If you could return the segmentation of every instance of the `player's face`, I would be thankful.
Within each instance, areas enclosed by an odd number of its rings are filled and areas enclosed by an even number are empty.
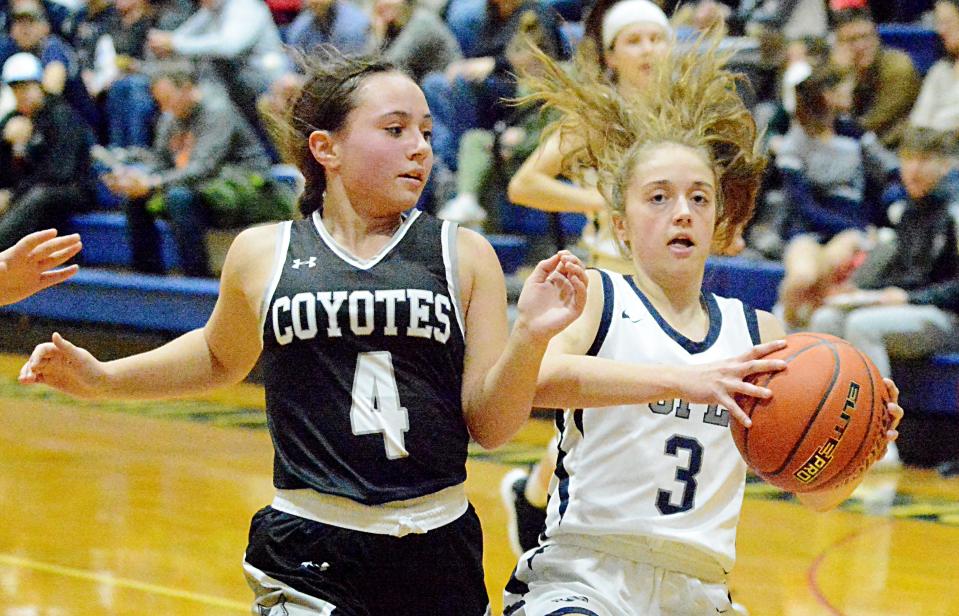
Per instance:
[[[654,66],[668,51],[669,41],[667,33],[660,25],[649,22],[639,22],[626,27],[619,32],[614,40],[612,48],[606,52],[605,58],[607,66],[616,71],[619,81],[633,86],[641,86],[645,84]]]
[[[357,106],[351,111],[346,124],[334,137],[339,156],[338,171],[353,206],[385,213],[405,211],[416,204],[429,176],[433,162],[431,143],[432,121],[424,95],[414,81],[399,73],[383,73],[368,77],[357,91]]]
[[[717,190],[715,174],[702,153],[682,145],[668,143],[656,146],[642,157],[635,167],[626,195],[625,216],[617,217],[615,224],[621,239],[629,244],[636,267],[658,280],[665,280],[682,272],[701,273],[711,249],[716,219],[716,196]]]

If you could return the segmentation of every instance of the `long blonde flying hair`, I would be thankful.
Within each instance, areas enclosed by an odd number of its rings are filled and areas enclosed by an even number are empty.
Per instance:
[[[584,166],[597,170],[597,186],[615,215],[625,210],[625,195],[636,164],[653,148],[666,142],[684,145],[702,153],[714,171],[717,182],[717,219],[713,242],[716,249],[724,248],[752,216],[766,160],[761,152],[755,122],[736,90],[741,77],[725,68],[730,54],[719,51],[719,36],[711,35],[680,47],[674,44],[665,58],[655,66],[646,87],[636,96],[626,101],[604,75],[595,60],[595,51],[586,47],[577,54],[574,76],[556,62],[538,50],[536,55],[544,70],[525,74],[521,78],[530,92],[520,103],[541,103],[544,110],[556,110],[560,116],[547,130],[561,130],[561,141],[572,146],[564,149],[563,167],[566,172]]]

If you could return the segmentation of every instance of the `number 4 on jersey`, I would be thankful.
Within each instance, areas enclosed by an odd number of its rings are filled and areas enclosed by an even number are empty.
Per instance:
[[[409,430],[408,410],[400,405],[399,394],[390,352],[381,351],[361,353],[358,356],[352,392],[351,425],[353,434],[358,435],[382,433],[387,459],[397,459],[410,455],[405,447],[405,432]]]

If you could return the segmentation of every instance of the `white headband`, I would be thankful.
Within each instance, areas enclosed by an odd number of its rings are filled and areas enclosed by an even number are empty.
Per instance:
[[[604,49],[610,49],[616,37],[625,27],[642,22],[649,22],[661,26],[668,34],[672,34],[672,29],[664,12],[657,6],[648,0],[622,0],[614,5],[604,14],[602,22],[602,40]]]

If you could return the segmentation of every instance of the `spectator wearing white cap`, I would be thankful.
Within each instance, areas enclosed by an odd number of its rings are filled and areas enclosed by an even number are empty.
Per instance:
[[[17,53],[4,62],[0,79],[12,89],[16,103],[16,109],[0,119],[0,205],[4,212],[0,218],[0,250],[13,246],[22,237],[32,232],[50,227],[62,227],[71,215],[83,209],[92,199],[89,153],[92,138],[86,126],[72,109],[60,97],[49,95],[42,90],[43,69],[39,58],[27,53]]]
[[[43,88],[49,93],[62,95],[66,100],[92,128],[98,127],[100,117],[99,113],[81,78],[77,54],[65,40],[53,33],[45,10],[37,0],[19,0],[11,11],[8,35],[0,35],[0,63],[4,62],[12,55],[22,52],[33,54],[40,60],[44,69]]]

